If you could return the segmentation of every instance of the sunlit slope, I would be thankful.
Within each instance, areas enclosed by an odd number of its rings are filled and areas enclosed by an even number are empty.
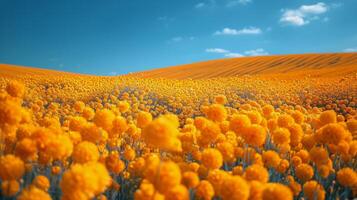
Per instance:
[[[188,79],[186,78],[201,79],[223,77],[228,77],[244,75],[280,75],[282,74],[294,76],[304,76],[308,75],[315,76],[342,76],[357,72],[357,53],[333,53],[329,54],[309,54],[287,55],[263,56],[253,57],[231,58],[218,60],[214,60],[184,65],[157,69],[142,72],[134,74],[142,77],[159,78]]]
[[[6,64],[0,64],[0,77],[4,77],[8,78],[13,77],[32,76],[36,75],[41,76],[54,76],[73,75],[81,75],[79,74],[72,73],[68,72],[65,72],[53,70],[45,69],[30,67],[21,66]]]

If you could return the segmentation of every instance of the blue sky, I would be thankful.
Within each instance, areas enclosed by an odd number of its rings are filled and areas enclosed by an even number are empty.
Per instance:
[[[357,0],[326,0],[322,1],[304,0],[276,0],[272,1],[264,0],[60,0],[56,1],[46,0],[0,0],[0,63],[5,63],[100,75],[113,75],[200,61],[230,57],[301,53],[357,51]]]

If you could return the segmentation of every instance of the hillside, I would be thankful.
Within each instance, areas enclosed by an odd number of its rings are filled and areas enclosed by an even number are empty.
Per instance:
[[[162,78],[185,79],[189,78],[194,79],[201,79],[223,77],[228,77],[246,75],[285,75],[298,76],[302,75],[321,76],[341,76],[357,72],[357,53],[331,53],[327,54],[308,54],[286,55],[263,56],[253,57],[230,58],[224,59],[207,61],[177,66],[169,67],[134,73],[135,76],[154,78]]]

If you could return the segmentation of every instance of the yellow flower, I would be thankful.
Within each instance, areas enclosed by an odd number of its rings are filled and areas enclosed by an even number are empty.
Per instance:
[[[228,200],[232,199],[233,200],[247,200],[249,196],[249,186],[247,182],[242,178],[239,176],[230,176],[223,181],[221,193],[223,193],[221,195],[223,200]]]
[[[3,180],[16,180],[20,179],[23,175],[25,171],[25,166],[23,161],[19,158],[13,155],[10,154],[0,157],[0,178]]]
[[[17,198],[19,200],[51,200],[51,198],[49,194],[42,190],[37,188],[38,187],[31,187],[24,189]]]
[[[168,190],[165,194],[165,200],[189,200],[189,193],[186,187],[182,185],[176,185]]]
[[[216,195],[221,195],[221,190],[226,188],[222,188],[223,181],[230,175],[225,171],[217,169],[216,169],[214,170],[209,171],[207,178],[207,179],[212,185],[214,189]]]
[[[290,133],[288,129],[284,128],[279,128],[275,130],[274,130],[272,134],[272,139],[275,144],[280,145],[289,144],[290,142]]]
[[[64,173],[60,185],[64,196],[70,199],[69,197],[74,194],[82,196],[83,194],[87,198],[92,198],[99,193],[104,192],[106,188],[110,185],[111,179],[108,172],[104,166],[99,163],[92,162],[81,165],[79,164],[72,165],[70,169]]]
[[[282,114],[284,115],[280,115],[277,120],[278,126],[286,128],[290,126],[294,123],[294,117],[293,119],[290,115],[286,114]]]
[[[335,111],[331,110],[327,110],[327,111],[322,112],[319,117],[319,119],[321,123],[321,125],[324,125],[330,123],[336,123],[337,121],[337,119]]]
[[[36,176],[32,183],[33,185],[42,190],[46,192],[49,188],[50,187],[50,183],[47,177],[42,175],[37,175],[39,176]]]
[[[185,172],[184,172],[182,176],[182,183],[188,188],[195,188],[199,183],[199,178],[197,174],[197,173],[189,171]]]
[[[179,139],[177,138],[179,134],[176,124],[164,116],[162,116],[150,122],[144,129],[143,128],[142,134],[144,141],[148,144],[154,146],[152,147],[160,148],[165,150],[174,151],[180,151],[181,149],[181,143]]]
[[[92,143],[87,141],[84,141],[75,146],[72,156],[74,162],[83,164],[84,163],[88,162],[97,161],[99,158],[99,153],[98,149],[96,145]]]
[[[139,189],[135,192],[134,197],[135,200],[149,200],[147,199],[154,200],[164,200],[165,198],[162,194],[155,190],[154,186],[149,181],[144,179],[141,183]]]
[[[258,182],[260,181],[254,181],[254,180],[249,182],[249,189],[250,187],[249,198],[247,199],[252,200],[258,200],[262,199],[262,193],[264,189],[264,183]]]
[[[344,128],[340,125],[336,123],[332,123],[334,124],[328,124],[322,127],[321,137],[321,141],[324,143],[335,144],[339,144],[346,136]]]
[[[262,126],[255,124],[253,124],[245,129],[242,133],[243,138],[246,143],[253,146],[258,147],[263,146],[261,145],[265,144],[266,136],[266,131]]]
[[[262,154],[264,165],[267,167],[277,168],[280,163],[281,160],[279,156],[275,151],[269,150],[262,153],[264,154]]]
[[[140,113],[139,111],[139,113],[136,120],[137,120],[137,125],[139,128],[143,128],[147,125],[152,121],[152,115],[148,112],[141,111]]]
[[[115,116],[113,112],[107,109],[101,109],[103,110],[98,110],[95,115],[93,120],[94,122],[97,126],[102,128],[108,132],[112,129],[113,123],[114,118],[115,120]]]
[[[245,115],[240,115],[236,114],[232,116],[230,122],[230,129],[234,131],[237,135],[241,135],[244,129],[249,127],[251,124],[249,117]]]
[[[267,183],[262,193],[262,200],[293,200],[293,195],[291,191],[287,186],[277,183]]]
[[[305,196],[307,200],[324,200],[325,198],[325,191],[323,187],[315,181],[313,180],[311,181],[309,181],[304,184],[303,187],[304,196]]]
[[[314,173],[314,171],[312,167],[308,164],[303,163],[303,164],[298,165],[295,169],[296,177],[302,181],[303,182],[305,182],[309,180],[313,177]]]
[[[204,180],[199,183],[199,184],[196,188],[196,196],[200,199],[207,200],[211,200],[215,193],[214,194],[214,189],[212,185],[208,181]]]
[[[222,166],[223,162],[223,158],[221,153],[217,150],[213,148],[207,148],[202,152],[202,156],[201,161],[204,166],[210,169],[218,169]]]
[[[125,168],[125,164],[122,160],[121,161],[117,152],[112,152],[108,157],[107,155],[105,162],[107,169],[111,172],[115,174],[118,174],[122,172]]]
[[[171,161],[165,161],[160,164],[158,168],[156,167],[154,174],[150,176],[145,177],[152,182],[157,190],[164,194],[171,188],[180,184],[181,182],[181,174],[180,169],[177,164]]]
[[[223,106],[219,104],[211,104],[213,105],[209,106],[205,114],[207,115],[207,118],[213,121],[221,122],[225,120],[227,117],[227,112],[224,106]]]
[[[329,156],[327,151],[322,147],[314,147],[310,150],[309,155],[311,160],[318,165],[327,164],[329,159]]]
[[[3,195],[8,197],[15,196],[20,189],[20,185],[18,181],[14,180],[9,180],[11,181],[3,181],[1,184],[1,192]]]
[[[25,92],[25,86],[21,83],[17,81],[13,80],[14,81],[9,82],[6,87],[6,90],[8,94],[14,97],[21,98],[22,98]]]
[[[267,170],[267,169],[262,166],[255,164],[252,165],[245,169],[244,177],[247,181],[251,181],[255,180],[264,183],[268,182],[269,178],[269,174]]]
[[[347,187],[351,187],[356,186],[357,182],[357,172],[350,168],[342,168],[344,169],[340,169],[337,173],[337,179],[339,183],[343,186]]]

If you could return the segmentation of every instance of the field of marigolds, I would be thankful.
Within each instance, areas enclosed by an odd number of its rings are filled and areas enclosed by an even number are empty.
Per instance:
[[[188,79],[182,80],[151,78],[143,78],[133,75],[113,77],[107,77],[67,74],[41,75],[0,75],[0,199],[38,200],[59,199],[65,200],[110,199],[162,200],[215,199],[231,200],[352,199],[357,197],[357,75],[353,74],[341,77],[311,77],[247,76],[192,80]]]

